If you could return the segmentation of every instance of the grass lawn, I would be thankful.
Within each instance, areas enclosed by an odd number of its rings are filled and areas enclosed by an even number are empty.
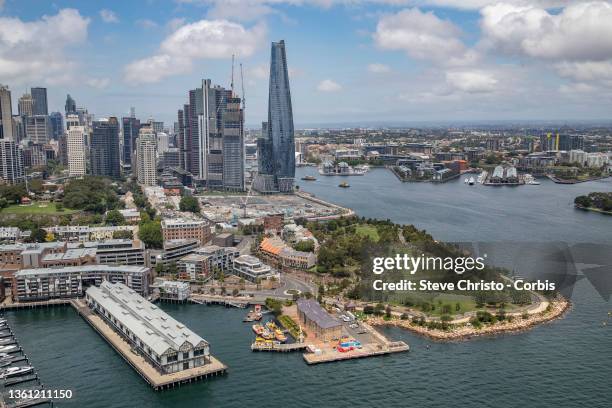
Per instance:
[[[356,233],[361,236],[366,236],[368,237],[373,241],[378,243],[379,237],[377,230],[375,226],[361,224],[356,226]]]
[[[65,214],[72,214],[78,212],[78,210],[73,210],[64,208],[64,211],[57,211],[56,204],[54,203],[39,203],[35,202],[31,205],[12,205],[5,208],[0,211],[1,213],[10,214],[17,214],[21,215],[34,214],[60,215]]]

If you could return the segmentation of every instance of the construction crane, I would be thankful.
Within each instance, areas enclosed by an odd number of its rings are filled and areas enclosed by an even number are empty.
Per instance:
[[[245,96],[244,81],[243,70],[243,66],[241,62],[240,65],[241,88],[242,98],[242,107],[243,122],[244,124],[245,106],[246,108]],[[245,219],[247,216],[247,205],[252,191],[255,178],[253,177],[246,196],[243,203],[244,213],[243,211],[243,215]]]
[[[236,55],[232,54],[232,59],[231,76],[231,84],[232,98],[234,95],[234,64],[235,56]]]
[[[245,112],[246,104],[245,91],[244,86],[243,67],[242,62],[240,65],[241,85],[242,97],[242,101],[243,117]]]

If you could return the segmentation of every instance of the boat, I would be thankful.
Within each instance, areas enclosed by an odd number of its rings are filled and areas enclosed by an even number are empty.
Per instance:
[[[343,182],[339,184],[339,187],[343,188],[347,188],[351,186],[346,182]]]
[[[17,343],[16,342],[13,338],[7,338],[5,339],[1,339],[0,342],[0,346],[4,346]]]
[[[262,313],[254,310],[250,310],[246,317],[242,320],[245,322],[247,322],[260,321],[262,317]]]
[[[470,185],[474,185],[475,184],[475,180],[473,176],[471,176],[468,181],[469,186]]]
[[[33,367],[29,366],[22,366],[20,367],[10,367],[0,374],[0,378],[6,378],[20,375],[28,373],[32,371],[33,371]]]
[[[464,180],[464,183],[467,184],[468,184],[469,180],[469,179],[467,176]]]
[[[523,177],[524,181],[526,185],[540,185],[540,181],[539,183],[531,174],[525,174]]]
[[[0,353],[10,353],[18,350],[18,347],[15,345],[6,345],[4,346],[0,346]]]
[[[280,342],[280,343],[284,343],[287,339],[287,338],[282,332],[280,329],[278,329],[274,332],[276,340]]]
[[[262,336],[264,332],[265,329],[264,328],[261,324],[256,324],[252,326],[253,331],[254,331],[257,336]]]
[[[313,176],[308,175],[303,177],[302,176],[301,180],[308,181],[316,181],[317,179],[317,178]]]

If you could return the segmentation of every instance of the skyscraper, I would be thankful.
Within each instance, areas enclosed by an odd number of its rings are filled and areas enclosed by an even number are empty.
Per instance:
[[[48,115],[47,89],[40,87],[31,88],[31,96],[33,100],[33,104],[32,115]]]
[[[0,139],[0,177],[6,184],[18,184],[24,182],[24,166],[22,150],[14,140],[10,139]]]
[[[63,118],[61,113],[59,112],[53,112],[49,115],[51,126],[51,135],[54,140],[58,140],[60,136],[63,132]]]
[[[76,114],[76,103],[74,99],[72,98],[70,94],[68,94],[66,99],[65,108],[65,115]]]
[[[210,189],[244,190],[244,184],[243,112],[240,106],[241,99],[231,91],[220,86],[213,86],[210,79],[202,80],[202,87],[189,91],[189,103],[178,111],[178,133],[177,142],[180,152],[181,166],[195,176],[196,183]]]
[[[99,176],[106,176],[114,178],[119,178],[121,174],[120,169],[119,128],[119,123],[117,117],[109,117],[111,118],[98,120],[93,122],[93,131],[91,137],[90,155],[91,163],[91,174]]]
[[[138,182],[147,186],[155,186],[157,178],[156,169],[156,159],[157,151],[155,130],[151,126],[141,127],[136,143],[136,161]]]
[[[131,165],[132,160],[131,160],[133,152],[135,148],[135,142],[139,134],[139,130],[141,126],[140,121],[134,117],[130,116],[130,117],[122,117],[123,155],[123,165]]]
[[[69,172],[70,176],[81,176],[86,174],[86,162],[85,139],[85,128],[82,126],[72,126],[67,132],[66,136],[67,152],[67,157]]]
[[[0,139],[11,140],[15,140],[14,132],[14,128],[12,114],[11,93],[8,87],[4,86],[0,84]]]
[[[20,97],[18,101],[18,112],[20,116],[24,117],[33,115],[33,99],[31,95],[31,94],[26,93]]]
[[[35,115],[26,117],[26,136],[32,143],[42,145],[48,143],[51,137],[52,133],[52,127],[50,117],[46,115]]]
[[[293,116],[285,47],[285,43],[282,39],[280,42],[273,42],[271,48],[268,112],[268,120],[262,127],[262,138],[258,140],[259,168],[259,173],[254,185],[256,189],[262,192],[276,192],[289,193],[293,191],[295,172],[295,150]]]

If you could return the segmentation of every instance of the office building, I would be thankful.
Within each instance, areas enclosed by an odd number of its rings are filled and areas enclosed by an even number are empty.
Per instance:
[[[68,167],[70,176],[81,176],[85,175],[87,170],[86,163],[85,129],[83,126],[73,126],[66,131],[66,143]]]
[[[40,87],[31,88],[31,95],[33,102],[32,115],[38,115],[47,116],[48,114],[47,89]]]
[[[31,95],[31,94],[26,93],[20,97],[18,101],[18,112],[19,116],[25,117],[28,116],[32,116],[33,114],[33,99]]]
[[[25,182],[23,151],[20,147],[13,139],[0,139],[0,177],[6,184],[17,184]]]
[[[122,125],[123,147],[122,151],[123,157],[122,156],[123,161],[122,162],[124,166],[131,165],[131,158],[136,146],[135,142],[138,137],[140,128],[140,121],[132,116],[130,117],[122,117]]]
[[[15,131],[13,121],[12,108],[11,93],[8,87],[4,86],[0,84],[0,139],[9,140],[15,140]]]
[[[195,183],[206,188],[215,189],[244,190],[244,161],[243,116],[241,101],[232,91],[219,86],[213,86],[210,79],[204,79],[202,83],[202,87],[189,91],[189,103],[184,105],[183,109],[178,111],[178,127],[177,144],[180,151],[181,167],[195,175]]]
[[[160,300],[164,301],[177,302],[186,302],[191,294],[190,285],[189,283],[179,281],[175,281],[163,280],[157,287],[159,288]]]
[[[77,110],[76,107],[76,103],[74,99],[72,98],[70,94],[67,94],[67,96],[65,104],[65,114],[66,116],[76,114]]]
[[[210,348],[209,343],[178,321],[125,285],[104,282],[98,287],[90,287],[86,293],[86,300],[91,309],[98,313],[102,319],[122,335],[137,353],[142,356],[158,371],[162,374],[169,374],[210,364]]]
[[[265,264],[257,258],[251,255],[242,255],[234,259],[232,273],[237,276],[244,279],[249,282],[256,283],[265,279],[276,278],[278,277],[278,273],[273,271],[271,267]]]
[[[139,136],[136,142],[136,161],[138,182],[147,186],[154,186],[157,184],[156,163],[157,152],[155,132],[149,127],[142,127],[139,132]]]
[[[50,117],[46,115],[35,115],[26,117],[26,136],[29,141],[35,144],[43,145],[49,142],[51,138],[52,134],[52,127]]]
[[[293,116],[285,47],[285,43],[281,39],[279,43],[272,42],[271,53],[268,110],[268,121],[262,124],[262,137],[258,139],[258,169],[259,173],[255,181],[254,187],[261,192],[268,193],[274,192],[289,193],[293,191],[295,172],[295,149]]]
[[[51,127],[51,138],[58,141],[63,132],[64,128],[63,123],[63,115],[59,112],[53,112],[49,115]]]
[[[156,135],[157,141],[157,152],[160,156],[170,148],[170,138],[168,134],[164,132],[159,132],[154,129],[153,129]]]
[[[91,137],[90,157],[91,163],[91,174],[98,176],[106,176],[118,179],[121,176],[120,169],[119,124],[116,117],[112,117],[93,122],[93,131]]]

